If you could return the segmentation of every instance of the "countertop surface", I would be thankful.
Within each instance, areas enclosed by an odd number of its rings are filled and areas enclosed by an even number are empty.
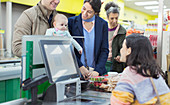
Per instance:
[[[88,90],[86,91],[85,91],[79,96],[67,99],[66,99],[63,101],[58,103],[56,102],[41,102],[37,104],[30,104],[29,102],[29,105],[105,105],[110,105],[110,99],[111,93],[96,91],[92,90]],[[22,98],[23,99],[19,99],[15,100],[0,104],[1,105],[28,105],[26,102],[27,102],[27,100]]]

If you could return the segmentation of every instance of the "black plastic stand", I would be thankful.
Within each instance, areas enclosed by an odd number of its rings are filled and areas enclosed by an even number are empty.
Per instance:
[[[31,95],[32,103],[37,103],[37,96],[38,88],[36,87],[32,87],[31,90]]]
[[[48,79],[47,75],[43,74],[44,75],[41,75],[32,79],[30,78],[29,78],[24,81],[23,82],[22,87],[24,91],[31,89],[31,102],[29,103],[26,104],[36,105],[39,105],[40,104],[37,99],[37,94],[38,90],[37,86],[43,83],[48,80]]]

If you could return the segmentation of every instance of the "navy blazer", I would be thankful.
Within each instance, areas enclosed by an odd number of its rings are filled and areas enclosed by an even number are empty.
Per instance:
[[[95,66],[94,70],[98,72],[99,74],[100,75],[104,75],[102,74],[106,73],[106,71],[105,64],[107,60],[109,51],[108,46],[108,26],[107,22],[103,19],[96,15],[95,18],[95,37],[94,54]],[[74,36],[84,36],[83,31],[82,21],[81,14],[78,16],[76,16],[68,18],[68,27],[71,35]],[[77,57],[77,59],[79,67],[83,66],[82,62],[80,60],[81,55],[79,54],[77,50],[74,50]],[[83,46],[83,40],[80,38],[76,38],[75,40],[79,43],[82,48]]]

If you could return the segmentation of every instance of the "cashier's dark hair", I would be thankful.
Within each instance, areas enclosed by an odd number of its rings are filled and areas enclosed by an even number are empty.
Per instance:
[[[101,7],[101,0],[84,0],[84,3],[89,2],[96,14],[99,15],[99,14]]]
[[[133,69],[137,71],[137,73],[142,75],[143,76],[148,77],[152,77],[157,79],[159,76],[160,75],[165,79],[164,73],[163,72],[159,66],[156,62],[155,58],[153,56],[153,51],[152,46],[148,38],[144,36],[136,34],[132,34],[132,35],[127,36],[125,40],[126,40],[126,44],[127,48],[131,48],[131,54],[127,56],[127,60],[126,61],[127,65],[131,67]],[[146,71],[149,70],[150,72],[150,74]]]
[[[107,17],[109,17],[109,14],[112,13],[118,13],[119,15],[120,7],[118,5],[113,2],[108,2],[105,6],[105,8],[104,8],[106,12]]]

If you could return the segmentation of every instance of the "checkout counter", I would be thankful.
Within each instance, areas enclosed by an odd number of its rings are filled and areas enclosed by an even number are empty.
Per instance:
[[[20,59],[2,59],[4,60],[0,60],[0,103],[9,101],[20,98],[20,84],[21,70]]]
[[[110,105],[110,99],[111,93],[101,92],[91,90],[87,90],[83,92],[82,91],[81,95],[74,97],[63,100],[65,101],[57,102],[45,102],[41,101],[41,104],[40,103],[36,104],[33,105],[109,105]],[[23,98],[22,98],[20,99],[15,100],[0,104],[1,105],[26,105],[26,103],[30,102],[27,99]]]
[[[90,89],[88,81],[81,81],[80,78],[80,74],[76,58],[74,54],[74,52],[73,47],[71,43],[71,39],[67,37],[51,37],[28,35],[30,36],[24,36],[22,41],[23,44],[22,49],[23,47],[22,54],[22,72],[21,70],[22,76],[21,75],[22,90],[23,92],[27,90],[25,97],[20,99],[15,100],[4,103],[1,104],[4,105],[28,105],[26,104],[33,105],[109,105],[110,103],[110,99],[111,93],[98,91]],[[37,87],[46,81],[47,79],[51,85],[46,89],[43,93],[43,98],[39,99],[38,96],[42,93],[38,94],[38,90],[44,88],[42,87]]]

